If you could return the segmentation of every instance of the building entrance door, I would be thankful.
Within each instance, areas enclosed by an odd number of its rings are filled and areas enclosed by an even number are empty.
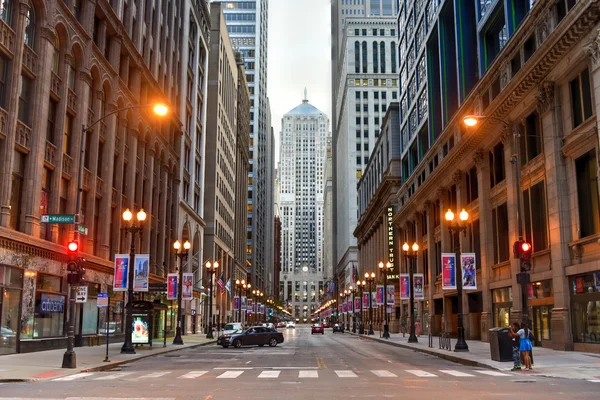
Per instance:
[[[541,346],[543,340],[550,340],[551,338],[550,332],[551,332],[550,324],[551,318],[551,306],[533,306],[531,312],[530,316],[532,319],[532,327],[534,338],[533,345],[537,346]]]

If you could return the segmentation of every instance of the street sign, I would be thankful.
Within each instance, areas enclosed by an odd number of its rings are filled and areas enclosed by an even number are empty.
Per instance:
[[[41,222],[44,223],[67,224],[74,224],[75,222],[75,215],[53,214],[43,214],[41,217]]]
[[[87,302],[88,292],[88,287],[86,286],[78,286],[77,289],[76,298],[75,296],[76,303],[83,303]]]
[[[100,308],[108,308],[109,306],[109,297],[107,292],[100,292],[98,293],[97,302],[97,307]]]
[[[78,229],[78,232],[83,235],[88,235],[88,228],[82,225],[77,225]]]

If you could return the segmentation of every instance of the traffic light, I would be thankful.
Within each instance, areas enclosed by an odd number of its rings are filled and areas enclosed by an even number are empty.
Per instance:
[[[70,242],[69,241],[67,248],[68,246],[69,255],[73,255],[75,256],[77,255],[78,247],[78,242],[74,240]]]
[[[532,247],[530,243],[524,241],[520,243],[520,252],[519,256],[520,262],[520,268],[522,272],[527,272],[531,270],[531,263]]]
[[[82,277],[85,272],[83,265],[83,259],[78,256],[78,250],[79,246],[78,241],[72,240],[67,246],[68,259],[67,263],[68,283],[73,284],[78,284],[81,280]]]

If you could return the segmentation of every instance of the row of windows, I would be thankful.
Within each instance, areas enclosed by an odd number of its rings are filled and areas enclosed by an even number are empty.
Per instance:
[[[372,58],[372,73],[386,73],[386,43],[374,41],[371,46],[372,50],[371,52]],[[368,46],[366,41],[360,42],[355,40],[354,47],[354,67],[355,73],[368,73]],[[390,42],[391,68],[391,73],[396,73],[397,69],[397,50],[395,42]]]
[[[228,25],[227,28],[229,33],[249,33],[253,34],[256,33],[256,29],[255,25]]]

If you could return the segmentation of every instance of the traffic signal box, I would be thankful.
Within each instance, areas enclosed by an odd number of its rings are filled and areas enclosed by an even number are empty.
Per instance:
[[[531,264],[532,248],[531,244],[523,240],[519,240],[514,243],[513,252],[514,250],[514,257],[520,259],[520,272],[529,272],[531,269]]]
[[[83,258],[79,257],[78,251],[79,245],[77,241],[73,240],[74,241],[69,242],[67,246],[68,259],[67,263],[68,283],[71,284],[79,284],[85,272],[83,265],[85,261]]]

